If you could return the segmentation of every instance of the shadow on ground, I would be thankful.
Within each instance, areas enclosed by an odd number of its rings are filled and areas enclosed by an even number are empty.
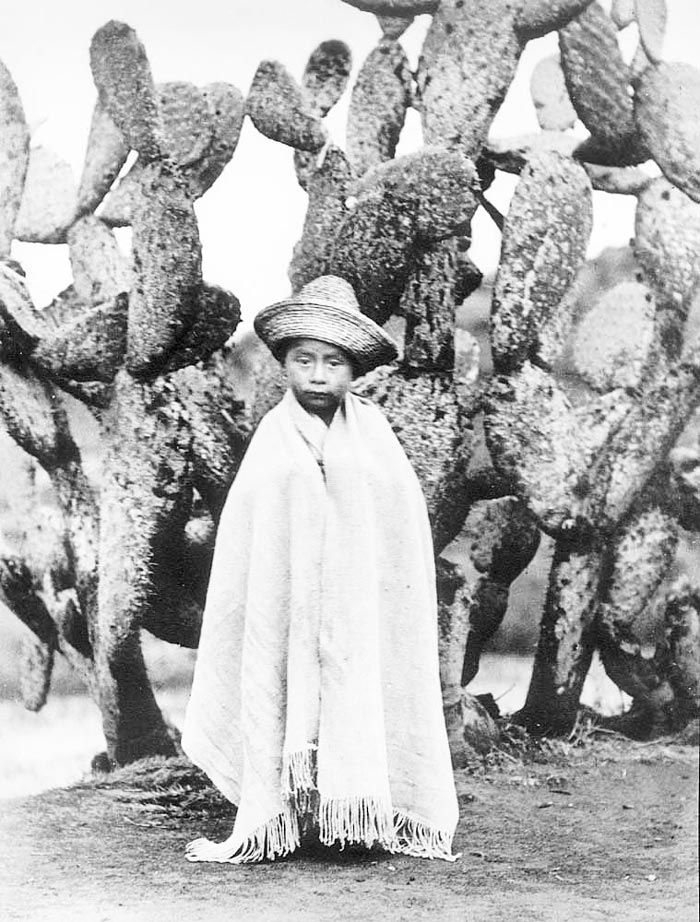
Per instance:
[[[183,858],[185,842],[200,834],[224,839],[231,827],[230,808],[184,760],[151,760],[79,785],[4,803],[0,824],[0,917],[7,922],[49,920],[53,922],[172,922],[178,918],[216,922],[296,922],[314,920],[393,922],[434,919],[444,922],[598,922],[689,922],[697,919],[697,750],[668,740],[649,744],[606,739],[573,744],[545,741],[534,746],[507,749],[456,775],[462,814],[454,847],[463,854],[455,864],[361,851],[301,851],[285,860],[254,866],[190,864]]]

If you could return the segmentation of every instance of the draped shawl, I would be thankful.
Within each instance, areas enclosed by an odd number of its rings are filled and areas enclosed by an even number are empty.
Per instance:
[[[442,707],[438,660],[434,559],[426,506],[416,475],[381,411],[368,401],[348,393],[329,426],[305,411],[290,392],[260,422],[228,495],[219,526],[192,689],[182,738],[183,749],[238,809],[231,837],[218,845],[201,838],[188,845],[190,860],[242,862],[270,859],[294,851],[310,818],[324,844],[357,842],[419,856],[449,858],[458,811]]]

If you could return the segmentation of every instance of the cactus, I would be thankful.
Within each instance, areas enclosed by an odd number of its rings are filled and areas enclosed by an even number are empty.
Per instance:
[[[413,22],[414,16],[410,14],[404,16],[400,15],[387,15],[377,14],[377,19],[381,29],[384,38],[390,41],[398,40],[405,31]]]
[[[542,59],[536,66],[532,73],[530,87],[539,125],[543,130],[562,131],[573,126],[577,117],[568,95],[559,56],[554,55]]]
[[[635,12],[635,0],[613,0],[611,7],[610,14],[611,18],[618,29],[622,29],[634,22],[636,17]]]
[[[348,120],[347,147],[349,160],[357,175],[362,175],[370,168],[393,158],[410,100],[412,79],[407,57],[400,44],[384,39],[364,62],[353,89]]]
[[[484,646],[497,630],[506,612],[510,586],[513,581],[533,559],[540,542],[540,533],[534,521],[523,506],[515,497],[507,496],[496,499],[476,501],[470,508],[462,533],[469,540],[469,555],[474,566],[481,575],[476,582],[469,605],[469,614],[460,683],[466,687],[478,672],[480,655]]]
[[[639,28],[640,43],[648,59],[654,64],[659,64],[662,59],[663,46],[666,24],[666,7],[665,0],[635,0],[634,7],[634,16]]]
[[[93,113],[88,139],[85,159],[79,188],[77,194],[77,214],[91,214],[100,203],[123,167],[128,155],[129,149],[120,130],[116,126],[107,110],[98,98]]]
[[[77,209],[77,190],[71,166],[51,151],[39,146],[30,149],[29,158],[21,202],[14,229],[15,239],[40,243],[60,243],[65,241],[66,230],[75,220]]]
[[[305,283],[322,274],[332,250],[335,230],[347,213],[346,201],[349,195],[353,172],[343,151],[335,146],[329,146],[321,162],[316,168],[311,164],[305,183],[309,201],[301,239],[296,245],[289,269],[289,275],[294,291],[299,290]]]
[[[674,303],[681,309],[687,309],[700,283],[700,269],[696,257],[700,243],[700,204],[693,201],[683,192],[664,179],[658,178],[648,185],[638,196],[635,225],[635,255],[665,303]]]
[[[353,207],[338,227],[328,269],[350,280],[369,315],[381,322],[399,311],[398,302],[407,280],[411,257],[423,241],[428,243],[467,228],[477,206],[475,195],[477,176],[474,166],[460,154],[427,148],[415,154],[410,154],[381,165],[364,175],[350,190],[354,195]]]
[[[132,28],[125,24],[112,20],[94,34],[90,48],[90,65],[100,99],[131,150],[138,151],[141,156],[149,160],[158,157],[161,146],[161,120],[156,90],[145,48]]]
[[[654,335],[656,306],[650,290],[636,281],[620,283],[607,290],[586,315],[578,326],[573,346],[574,366],[583,379],[595,390],[603,392],[612,391],[617,388],[635,388],[640,384],[648,359]],[[602,343],[599,330],[605,328],[606,336]]]
[[[494,362],[499,370],[520,365],[525,358],[537,361],[540,348],[539,331],[547,327],[549,319],[571,283],[583,260],[592,224],[592,213],[590,185],[583,169],[571,160],[552,154],[531,155],[523,171],[510,208],[502,246],[502,258],[494,290],[491,339]],[[546,277],[541,269],[545,265],[550,269]]]
[[[321,120],[305,108],[305,94],[282,65],[274,61],[264,61],[259,65],[253,80],[246,103],[246,111],[256,128],[267,137],[303,151],[318,152],[326,142],[326,135]]]
[[[481,149],[490,125],[506,95],[526,42],[562,26],[588,6],[591,0],[533,0],[516,3],[504,0],[486,6],[475,0],[443,0],[437,9],[423,47],[417,74],[417,95],[426,143],[456,146],[468,156],[475,157]]]
[[[427,144],[442,144],[456,147],[473,159],[481,147],[489,126],[502,102],[514,75],[522,48],[515,26],[513,5],[506,0],[501,0],[487,7],[475,0],[446,0],[439,7],[433,19],[421,53],[417,76],[418,103],[422,121],[424,138]]]
[[[203,281],[194,199],[212,183],[234,151],[243,114],[241,93],[224,83],[199,89],[187,83],[154,84],[144,47],[130,27],[113,21],[97,31],[91,46],[91,65],[99,93],[81,183],[60,200],[66,206],[54,211],[52,191],[25,153],[25,171],[4,172],[13,236],[68,242],[74,283],[46,311],[35,310],[16,265],[5,262],[0,277],[2,348],[0,407],[6,430],[48,472],[58,498],[62,523],[56,543],[56,559],[47,572],[32,566],[32,540],[24,557],[4,557],[0,575],[4,596],[34,633],[27,660],[27,703],[39,707],[46,695],[54,651],[59,650],[81,671],[100,706],[110,760],[121,763],[151,752],[174,752],[174,743],[153,697],[140,649],[140,626],[178,643],[196,645],[213,530],[229,481],[243,450],[248,423],[227,379],[224,344],[237,325],[240,310],[235,296]],[[98,419],[105,452],[99,491],[88,482],[63,408],[63,390],[88,403]],[[121,254],[109,226],[94,214],[131,149],[139,153],[126,218],[133,227],[131,265]],[[25,120],[12,87],[3,95],[3,113],[10,123],[5,148],[14,163]],[[216,401],[217,413],[208,411],[208,401]]]
[[[416,154],[369,164],[353,161],[360,178],[324,184],[326,211],[309,177],[329,175],[323,161],[306,178],[309,200],[307,225],[297,251],[318,254],[313,271],[334,271],[353,282],[368,313],[381,323],[395,314],[406,319],[404,350],[400,368],[373,373],[363,387],[381,406],[396,429],[424,485],[438,553],[475,517],[481,503],[503,503],[508,511],[493,539],[495,549],[512,533],[523,544],[522,563],[510,552],[510,570],[495,577],[489,572],[470,590],[460,572],[451,569],[441,619],[446,658],[465,655],[464,680],[474,676],[481,647],[504,615],[509,584],[534,551],[537,526],[557,540],[539,651],[528,703],[520,717],[532,727],[570,728],[594,648],[607,645],[601,607],[608,591],[608,561],[614,559],[617,536],[699,400],[694,362],[680,362],[671,345],[679,323],[668,315],[663,294],[633,278],[600,297],[590,314],[584,317],[577,293],[591,226],[591,185],[643,196],[651,180],[630,165],[648,156],[632,116],[631,77],[617,49],[616,31],[600,8],[585,3],[476,9],[471,3],[441,3],[423,48],[413,98],[422,116],[427,147]],[[491,347],[498,377],[460,399],[454,386],[454,311],[473,288],[459,242],[468,238],[473,206],[440,229],[441,240],[411,233],[422,176],[420,157],[433,156],[433,189],[449,177],[448,159],[438,160],[440,147],[468,157],[481,156],[522,174],[507,217],[492,310]],[[568,85],[578,89],[579,116],[589,107],[607,110],[588,122],[591,138],[586,145],[554,131],[524,145],[517,161],[505,142],[503,161],[496,160],[487,130],[510,83],[525,37],[546,27],[568,29]],[[590,396],[574,406],[552,371],[566,349],[575,356],[573,369]],[[481,409],[494,467],[485,479],[474,467],[473,417]],[[349,138],[376,136],[376,122],[361,120],[351,108]],[[674,262],[664,277],[684,272],[682,246],[663,235]],[[640,596],[645,604],[671,554],[663,554]],[[461,186],[483,202],[474,174],[462,171]],[[446,195],[418,207],[437,219]],[[388,131],[395,118],[389,105],[383,114]],[[648,250],[664,252],[657,240],[644,244]],[[588,57],[577,71],[582,44]],[[610,304],[618,310],[610,327]],[[600,89],[595,74],[606,73]],[[636,566],[652,572],[651,561]],[[308,278],[294,275],[295,287]]]
[[[435,12],[439,4],[439,0],[342,0],[363,11],[385,16],[404,16]]]
[[[325,117],[333,106],[338,102],[344,91],[350,74],[351,64],[351,51],[345,43],[338,41],[327,41],[320,44],[310,56],[302,78],[302,94],[308,110],[319,119]]]
[[[635,99],[635,117],[640,133],[652,155],[667,178],[696,202],[700,202],[700,157],[698,145],[700,141],[700,129],[698,125],[697,113],[700,102],[700,70],[691,65],[662,63],[645,70],[638,84]]]
[[[4,64],[0,63],[0,124],[3,140],[0,150],[0,229],[0,257],[4,258],[9,256],[11,243],[14,237],[14,227],[21,202],[23,188],[29,161],[29,148],[30,140],[23,109],[16,86]]]
[[[348,111],[347,152],[329,142],[324,120],[346,90],[351,52],[341,40],[325,41],[313,51],[299,83],[280,62],[262,61],[246,98],[230,84],[155,83],[144,47],[130,26],[110,21],[92,39],[91,64],[98,93],[82,176],[75,187],[65,178],[54,200],[41,175],[12,78],[0,67],[0,415],[11,438],[49,474],[58,508],[56,531],[0,554],[0,587],[7,602],[33,632],[26,653],[26,703],[43,704],[56,652],[81,671],[101,709],[110,759],[116,762],[174,749],[146,676],[138,635],[141,626],[172,642],[196,646],[216,518],[253,426],[280,394],[279,374],[269,357],[258,363],[248,402],[242,400],[231,372],[239,304],[232,294],[203,281],[195,203],[233,156],[245,115],[264,136],[288,146],[309,208],[288,272],[293,290],[329,271],[350,280],[366,313],[403,335],[400,361],[376,370],[356,384],[383,408],[418,473],[426,496],[437,555],[465,541],[479,576],[472,584],[460,567],[438,556],[441,667],[450,736],[457,765],[480,732],[489,741],[499,732],[465,690],[506,610],[510,586],[547,534],[555,546],[530,690],[519,720],[535,730],[570,730],[591,658],[597,648],[609,673],[636,702],[620,727],[637,735],[672,730],[697,713],[697,676],[691,653],[697,635],[698,589],[681,585],[662,597],[680,530],[699,531],[698,452],[675,444],[700,404],[700,348],[689,317],[697,290],[698,186],[692,110],[697,72],[661,60],[658,5],[637,3],[646,69],[641,74],[623,63],[616,33],[632,12],[617,2],[612,19],[589,0],[499,0],[491,5],[464,0],[347,0],[379,19],[382,37],[359,70]],[[565,118],[544,101],[541,133],[499,141],[488,136],[528,40],[559,29],[564,76],[556,94]],[[592,293],[586,259],[595,188],[638,196],[635,239],[627,273]],[[475,344],[459,326],[483,277],[469,255],[473,216],[483,206],[504,234],[488,327],[494,375],[465,373],[464,341],[474,362]],[[9,247],[18,236],[68,243],[74,282],[43,311],[35,309]],[[64,392],[88,404],[95,417],[105,458],[99,488],[89,482],[62,403]],[[665,610],[665,635],[652,659],[644,656],[634,631],[653,596]],[[415,15],[434,14],[414,75],[398,40]],[[507,215],[502,219],[484,195],[496,168],[520,175]],[[397,139],[409,107],[421,114],[425,147],[396,157]],[[122,258],[112,227],[133,228],[131,260]],[[591,134],[585,141],[570,133],[571,103]],[[652,155],[666,176],[653,180],[635,164]],[[125,176],[116,180],[131,150],[139,155]],[[37,195],[52,208],[36,211]],[[532,97],[543,100],[537,78]]]
[[[631,75],[619,49],[615,25],[599,4],[594,2],[559,32],[563,68],[567,87],[573,104],[581,120],[591,133],[586,159],[622,164],[634,164],[647,159],[647,151],[638,134],[633,115],[633,103],[629,93]]]

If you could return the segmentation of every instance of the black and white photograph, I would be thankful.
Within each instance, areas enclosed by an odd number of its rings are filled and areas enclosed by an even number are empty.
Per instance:
[[[700,732],[700,1],[691,0],[202,0],[26,0],[0,8],[0,921],[9,922],[696,922],[699,914],[698,827]]]

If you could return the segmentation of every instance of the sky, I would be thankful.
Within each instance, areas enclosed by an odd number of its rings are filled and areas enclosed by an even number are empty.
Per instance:
[[[89,44],[94,31],[112,18],[132,25],[145,46],[155,81],[186,80],[199,85],[226,80],[246,94],[260,60],[279,59],[299,81],[309,55],[322,40],[341,39],[352,48],[354,75],[381,35],[376,18],[339,0],[201,0],[193,4],[175,0],[23,0],[0,9],[0,55],[17,84],[32,135],[32,144],[48,146],[68,161],[79,180],[96,93],[89,68]],[[205,279],[233,291],[241,301],[245,329],[258,309],[289,294],[287,267],[303,224],[307,197],[294,178],[291,149],[263,138],[247,119],[235,156],[215,185],[197,203]],[[507,136],[538,129],[528,90],[529,75],[538,59],[556,50],[555,35],[528,44],[512,88],[491,130],[495,136]],[[13,254],[24,265],[33,299],[43,307],[71,281],[67,247],[14,243]],[[669,18],[665,56],[667,60],[683,60],[700,65],[700,0],[668,0]],[[594,231],[588,254],[594,256],[606,246],[624,245],[632,235],[634,199],[596,193]],[[492,274],[498,263],[500,236],[490,219],[481,212],[474,220],[472,257],[483,273]],[[401,41],[414,66],[431,17],[419,16]],[[501,175],[488,194],[501,211],[506,211],[516,178]],[[326,120],[332,139],[342,145],[348,92]],[[410,112],[398,153],[414,150],[421,144],[418,115]],[[634,47],[634,26],[626,42],[628,58]],[[121,245],[128,248],[128,235],[120,234]]]

